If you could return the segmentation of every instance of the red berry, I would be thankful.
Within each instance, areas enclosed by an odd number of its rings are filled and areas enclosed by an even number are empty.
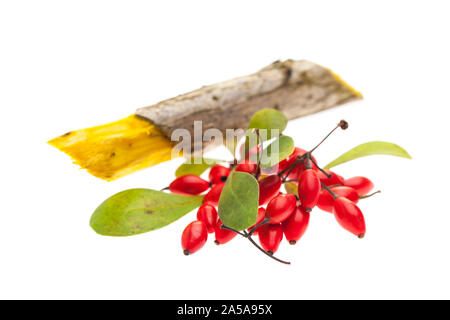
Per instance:
[[[189,224],[184,230],[182,235],[181,242],[184,254],[187,255],[194,253],[203,247],[207,240],[208,235],[207,228],[206,224],[202,221],[194,221]]]
[[[277,251],[280,244],[283,238],[283,228],[278,224],[267,224],[260,227],[258,234],[260,243],[264,250],[271,254],[275,253]]]
[[[278,194],[281,187],[282,182],[279,176],[277,175],[271,175],[259,181],[259,205],[263,205],[265,204]]]
[[[257,218],[255,224],[247,230],[250,232],[255,226],[263,221],[265,217],[265,212],[266,212],[265,208],[261,207],[258,209]],[[258,232],[259,228],[258,226],[258,229],[254,230],[253,233],[255,236]]]
[[[360,209],[355,203],[348,199],[344,197],[338,197],[334,202],[334,215],[339,224],[345,229],[350,232],[354,234],[360,238],[363,238],[366,232],[366,229],[364,217]]]
[[[317,172],[319,179],[323,184],[327,186],[338,185],[342,185],[344,181],[344,178],[341,176],[331,171],[327,170],[325,170],[327,173],[331,175],[331,177],[330,178],[321,171],[319,171]]]
[[[241,172],[246,172],[252,175],[256,175],[258,168],[257,164],[254,163],[248,160],[246,160],[237,165],[235,170]]]
[[[302,237],[305,232],[307,228],[309,223],[310,213],[301,207],[297,207],[293,214],[285,221],[282,224],[283,230],[286,238],[292,246],[298,241]]]
[[[322,210],[328,212],[333,213],[334,199],[332,195],[326,190],[321,190],[317,204],[317,206]],[[355,189],[349,187],[343,186],[338,186],[336,187],[332,187],[331,189],[336,195],[347,198],[356,204],[359,200],[359,196]]]
[[[172,193],[190,195],[196,195],[201,193],[207,190],[210,186],[209,182],[196,175],[188,174],[189,175],[184,175],[177,178],[169,185],[169,189]]]
[[[226,229],[220,227],[224,224],[222,224],[221,220],[219,219],[217,225],[216,223],[215,232],[215,242],[217,245],[224,244],[228,242],[234,238],[237,234],[236,232]]]
[[[218,219],[218,215],[217,211],[215,207],[209,204],[204,204],[198,209],[197,214],[197,219],[204,222],[206,225],[208,233],[213,233]]]
[[[306,169],[302,174],[299,181],[298,186],[299,197],[301,202],[302,207],[309,211],[316,206],[319,196],[321,189],[320,181],[315,170],[311,169]]]
[[[280,194],[269,201],[266,210],[266,215],[269,219],[270,217],[269,224],[278,224],[286,220],[294,211],[296,207],[296,203],[297,201],[296,197],[292,194]]]
[[[344,185],[350,187],[354,188],[358,193],[361,196],[365,195],[370,192],[373,188],[374,186],[372,182],[367,178],[362,176],[356,176],[358,177],[354,177],[344,180]]]
[[[220,165],[216,165],[211,168],[211,169],[209,173],[209,179],[212,184],[216,184],[223,183],[225,182],[230,173],[230,169],[226,167]]]
[[[210,204],[214,206],[218,206],[218,204],[222,190],[223,190],[225,183],[221,183],[223,184],[217,184],[212,186],[211,190],[204,196],[203,203],[206,204]]]

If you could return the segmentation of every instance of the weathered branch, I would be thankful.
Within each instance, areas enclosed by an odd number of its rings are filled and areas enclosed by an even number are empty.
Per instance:
[[[193,121],[202,119],[204,131],[209,128],[216,128],[222,131],[228,128],[245,128],[252,115],[257,111],[264,108],[274,108],[280,110],[290,119],[296,118],[330,108],[351,101],[360,99],[361,95],[326,68],[305,60],[296,61],[292,60],[287,60],[283,62],[276,62],[253,74],[212,85],[163,101],[151,106],[138,109],[135,114],[154,123],[168,138],[176,128],[187,128],[193,135]]]

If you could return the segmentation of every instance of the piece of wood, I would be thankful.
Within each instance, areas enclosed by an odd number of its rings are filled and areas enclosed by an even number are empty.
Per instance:
[[[290,119],[296,118],[317,112],[348,102],[361,99],[361,95],[328,69],[311,62],[304,60],[297,61],[291,60],[281,62],[277,61],[255,73],[205,87],[158,103],[154,105],[138,109],[135,114],[144,118],[155,124],[169,139],[174,129],[183,128],[189,130],[193,136],[193,124],[197,119],[202,121],[203,131],[210,128],[217,128],[223,132],[228,128],[236,129],[240,128],[245,129],[251,117],[256,111],[266,108],[274,108],[280,110]]]

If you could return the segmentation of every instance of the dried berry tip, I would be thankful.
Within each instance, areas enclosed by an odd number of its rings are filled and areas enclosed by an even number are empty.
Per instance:
[[[186,255],[186,256],[190,254],[190,251],[186,249],[186,250],[183,251],[184,255]]]
[[[271,251],[267,251],[268,254],[272,256],[274,253]]]
[[[364,233],[360,234],[358,236],[359,239],[363,239],[365,235]]]
[[[342,130],[346,130],[348,128],[348,124],[345,120],[341,120],[339,124],[338,124],[341,128]]]
[[[219,241],[215,240],[214,242],[216,245],[220,245]]]
[[[289,243],[291,245],[295,245],[296,244],[296,240],[290,240]]]

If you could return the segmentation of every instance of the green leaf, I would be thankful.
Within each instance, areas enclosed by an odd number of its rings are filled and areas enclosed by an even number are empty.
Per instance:
[[[202,196],[188,196],[164,193],[164,192],[147,189],[130,189],[118,193],[105,200],[94,212],[91,218],[90,223],[91,227],[99,234],[109,236],[128,236],[148,232],[165,226],[173,222],[201,205],[203,198]]]
[[[179,177],[184,175],[191,174],[200,176],[204,171],[218,163],[223,162],[223,160],[207,158],[201,158],[201,163],[197,164],[194,164],[192,159],[187,159],[185,163],[184,163],[178,167],[175,173],[176,177]]]
[[[254,225],[256,221],[259,201],[259,186],[257,180],[251,175],[247,173],[233,171],[229,176],[223,190],[219,200],[218,213],[221,220],[225,226],[238,230],[243,230]]]
[[[264,134],[261,135],[263,139],[269,140],[269,139],[273,138],[271,130],[278,130],[278,134],[281,134],[286,127],[287,123],[287,119],[282,112],[272,109],[262,109],[254,114],[249,123],[249,128],[251,128],[263,130],[267,130],[267,134],[266,139]]]
[[[392,143],[380,141],[372,141],[360,145],[350,150],[343,154],[339,157],[328,164],[323,168],[327,169],[331,168],[343,163],[362,157],[372,155],[389,155],[411,159],[411,156],[404,149],[397,145]]]
[[[273,141],[264,151],[261,161],[261,168],[268,168],[273,166],[277,164],[286,158],[293,153],[295,147],[294,142],[292,138],[288,136],[281,136]]]
[[[298,197],[299,197],[298,190],[298,184],[293,182],[285,182],[284,185],[284,187],[287,193],[292,194],[293,194]]]

